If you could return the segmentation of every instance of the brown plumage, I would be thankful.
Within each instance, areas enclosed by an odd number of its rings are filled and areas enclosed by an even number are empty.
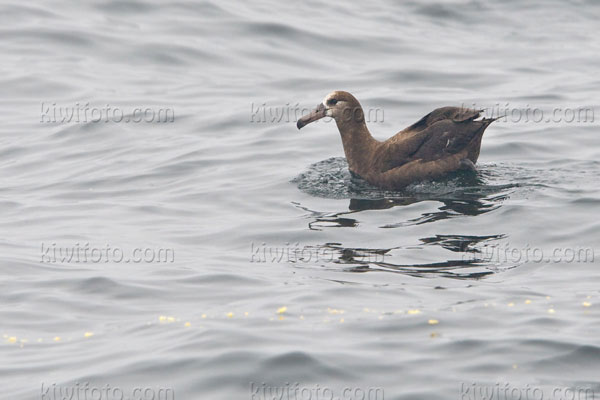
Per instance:
[[[334,117],[339,130],[350,171],[358,175],[372,184],[383,188],[400,189],[413,182],[441,177],[447,173],[463,169],[473,169],[479,155],[482,135],[493,119],[476,120],[482,111],[456,107],[445,107],[434,110],[415,123],[383,142],[377,140],[372,137],[366,125],[363,110],[358,100],[348,92],[336,91],[329,94],[313,112],[299,119],[297,124],[298,130],[309,123],[326,116]]]

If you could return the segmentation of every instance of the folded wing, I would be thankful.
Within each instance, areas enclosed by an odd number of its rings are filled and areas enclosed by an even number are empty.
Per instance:
[[[440,160],[446,157],[462,153],[474,163],[477,161],[482,133],[494,119],[475,120],[480,116],[481,111],[456,107],[445,107],[434,110],[412,125],[386,141],[374,157],[375,166],[382,172],[419,160],[426,162]]]

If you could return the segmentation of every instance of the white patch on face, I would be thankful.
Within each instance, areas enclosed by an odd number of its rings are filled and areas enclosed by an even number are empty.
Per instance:
[[[330,93],[324,98],[323,102],[322,102],[326,109],[326,116],[331,117],[333,116],[333,111],[327,104],[330,98],[334,97],[334,93]]]
[[[327,107],[327,103],[329,99],[333,97],[334,93],[331,93],[329,94],[324,98],[323,103],[324,106]]]

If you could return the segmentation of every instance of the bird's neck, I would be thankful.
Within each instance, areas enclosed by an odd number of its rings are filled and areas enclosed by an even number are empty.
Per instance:
[[[342,140],[344,150],[350,171],[362,176],[368,171],[375,149],[380,142],[373,138],[369,131],[363,118],[359,120],[349,120],[345,121],[336,119],[336,123],[338,127]]]

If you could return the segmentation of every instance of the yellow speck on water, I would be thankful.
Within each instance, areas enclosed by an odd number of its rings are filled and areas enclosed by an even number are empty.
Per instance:
[[[286,312],[288,307],[284,306],[279,308],[278,307],[277,314],[282,314]]]
[[[207,316],[206,314],[202,314],[202,316],[200,316],[204,319],[208,317]]]
[[[418,309],[412,309],[407,311],[407,314],[412,315],[420,314],[422,312]]]
[[[328,307],[328,309],[327,309],[330,314],[344,314],[344,310],[333,309]]]
[[[363,308],[363,312],[367,312],[366,313],[370,312],[369,308],[365,308],[367,307]]]
[[[511,303],[508,303],[508,307],[513,307],[515,305],[512,301]]]
[[[17,342],[17,338],[15,337],[8,337],[8,339],[7,339],[9,343],[15,343]]]
[[[513,369],[517,369],[518,367],[518,365],[517,364],[513,364],[512,367]]]
[[[593,297],[590,295],[589,295],[585,298],[590,299]]]
[[[339,322],[342,323],[344,323],[344,318],[341,318]]]
[[[93,332],[85,332],[84,335],[85,338],[88,338],[93,336],[94,335]]]
[[[248,312],[244,312],[244,316],[246,317],[250,314]]]
[[[397,314],[401,314],[405,311],[401,310],[396,310],[392,313]]]
[[[552,298],[550,296],[546,296],[546,299],[549,300]]]
[[[439,336],[439,334],[435,332],[432,332],[430,335],[431,338],[435,338]]]
[[[523,302],[526,304],[530,304],[533,302],[529,299],[527,299]]]
[[[228,318],[230,318],[234,317],[234,313],[232,312],[230,312],[226,314]]]
[[[553,314],[555,313],[555,310],[553,308],[549,308],[551,309],[548,309],[548,313]]]
[[[187,327],[191,327],[191,323],[189,322],[185,322],[184,326]]]
[[[428,322],[428,324],[433,325],[439,324],[439,321],[436,319],[429,319]]]
[[[305,319],[303,315],[299,315],[301,316],[299,317],[302,321],[303,320]]]
[[[581,304],[585,307],[590,307],[592,304],[589,302],[585,301]]]
[[[281,315],[277,318],[280,320],[284,320],[286,318],[282,315]]]
[[[57,336],[55,338],[54,336],[54,341],[57,342],[61,341],[61,338]]]
[[[176,319],[175,318],[171,316],[166,316],[162,315],[158,317],[160,323],[172,323],[176,321]]]

